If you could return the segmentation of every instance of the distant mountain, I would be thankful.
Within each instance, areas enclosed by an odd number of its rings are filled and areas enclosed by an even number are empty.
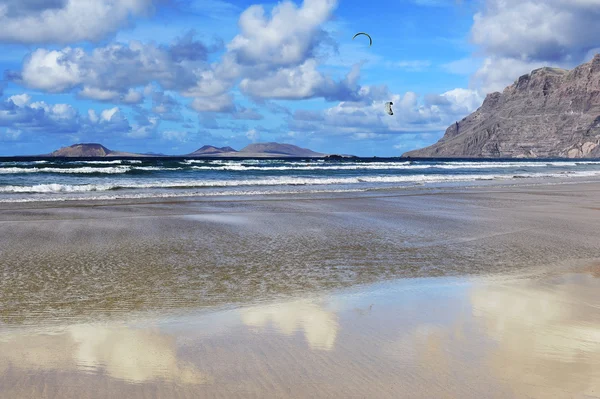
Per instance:
[[[267,143],[258,143],[249,145],[238,151],[230,147],[217,147],[210,145],[205,145],[192,153],[184,155],[186,157],[227,157],[268,158],[293,157],[311,157],[316,158],[325,157],[327,154],[318,153],[308,149],[289,144],[283,144],[272,142]],[[141,154],[116,151],[111,150],[100,144],[94,143],[81,143],[65,147],[43,156],[58,157],[79,157],[83,158],[92,157],[138,157],[167,156],[162,154],[150,153]]]
[[[83,143],[79,144],[75,144],[67,147],[63,147],[45,156],[58,157],[142,157],[146,155],[139,154],[116,151],[112,151],[100,144],[94,143]]]
[[[289,144],[283,144],[272,142],[260,143],[250,144],[238,152],[244,156],[255,157],[273,156],[274,157],[323,157],[327,154],[318,153],[308,149]]]
[[[217,147],[210,145],[205,145],[200,148],[192,153],[188,154],[190,156],[203,156],[219,154],[226,153],[234,153],[238,152],[234,149],[230,147]]]
[[[299,157],[323,157],[327,154],[318,153],[311,150],[288,144],[283,144],[272,142],[266,143],[257,143],[248,145],[241,150],[237,151],[230,147],[218,147],[206,145],[187,156],[212,157],[236,157],[259,158]]]
[[[600,157],[600,53],[591,60],[571,70],[552,68],[540,68],[520,77],[502,92],[489,93],[481,107],[472,114],[448,127],[443,137],[435,145],[405,153],[403,157],[484,157],[529,158],[553,158],[557,157],[574,158]]]

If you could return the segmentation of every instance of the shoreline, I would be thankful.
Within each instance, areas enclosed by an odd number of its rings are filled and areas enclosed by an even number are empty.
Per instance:
[[[403,187],[383,187],[366,189],[346,190],[324,190],[313,192],[279,192],[251,194],[237,194],[233,193],[200,195],[196,194],[185,194],[161,197],[129,197],[109,199],[59,199],[6,202],[0,201],[0,212],[20,209],[37,208],[86,207],[101,207],[114,205],[121,206],[129,205],[180,204],[211,202],[277,201],[298,200],[302,201],[311,200],[327,200],[369,198],[392,197],[399,196],[438,195],[446,193],[467,192],[487,192],[477,190],[486,190],[491,193],[497,190],[507,190],[579,185],[586,186],[600,183],[600,177],[593,178],[587,177],[576,177],[574,178],[557,178],[553,181],[541,179],[522,179],[528,181],[523,181],[503,179],[495,180],[483,179],[468,185],[460,185],[455,182],[431,183],[425,183]]]

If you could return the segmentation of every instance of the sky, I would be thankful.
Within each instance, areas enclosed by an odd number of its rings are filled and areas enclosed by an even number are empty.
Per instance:
[[[436,143],[448,126],[476,110],[489,92],[500,91],[523,74],[542,66],[571,68],[591,59],[600,49],[600,0],[381,0],[374,2],[351,0],[288,0],[277,2],[206,0],[0,0],[0,156],[43,154],[74,143],[100,143],[113,150],[175,155],[189,153],[206,144],[240,149],[251,143],[273,141],[293,144],[320,152],[369,156],[399,156],[406,151]],[[356,32],[368,32],[374,41],[371,47],[365,35],[352,39]],[[394,116],[387,115],[383,105],[392,100]]]

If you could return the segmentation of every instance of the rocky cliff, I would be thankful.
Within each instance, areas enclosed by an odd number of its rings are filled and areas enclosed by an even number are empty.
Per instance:
[[[570,70],[551,68],[540,68],[520,77],[503,91],[489,94],[479,109],[465,118],[451,125],[440,140],[432,146],[408,152],[402,155],[413,157],[504,157],[511,158],[564,157],[569,158],[600,157],[600,53],[589,62]]]

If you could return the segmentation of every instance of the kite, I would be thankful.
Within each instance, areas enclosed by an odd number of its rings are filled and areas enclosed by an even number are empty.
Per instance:
[[[358,33],[353,36],[353,39],[360,35],[364,35],[368,37],[370,42],[370,46],[371,46],[373,42],[371,37],[367,33],[361,32]]]
[[[386,102],[385,104],[385,108],[386,112],[390,115],[393,115],[393,112],[391,107],[393,104],[393,102]]]

